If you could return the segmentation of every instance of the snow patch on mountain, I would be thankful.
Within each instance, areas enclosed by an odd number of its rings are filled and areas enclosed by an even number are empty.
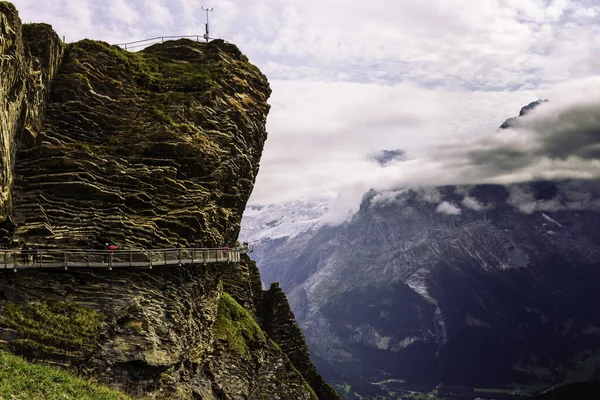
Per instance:
[[[562,228],[563,226],[558,222],[546,214],[544,213],[542,213],[542,217],[547,221],[556,225]]]
[[[306,232],[319,230],[324,224],[322,218],[328,211],[329,199],[321,199],[301,200],[266,206],[250,206],[246,208],[243,216],[239,240],[254,243],[260,242],[265,239],[293,238]]]

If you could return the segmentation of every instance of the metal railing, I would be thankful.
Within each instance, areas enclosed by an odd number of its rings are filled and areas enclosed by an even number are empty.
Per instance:
[[[158,43],[162,43],[166,40],[173,40],[185,38],[195,40],[197,41],[212,40],[214,39],[209,37],[208,38],[204,35],[181,35],[177,36],[165,36],[157,37],[135,41],[126,43],[114,44],[127,50],[132,50],[137,49],[149,46]]]
[[[233,248],[180,248],[158,249],[126,249],[104,250],[63,249],[0,250],[0,269],[11,269],[15,271],[22,269],[83,268],[111,268],[137,267],[176,266],[195,264],[224,263],[240,263],[241,255],[251,251],[250,246],[241,246]]]

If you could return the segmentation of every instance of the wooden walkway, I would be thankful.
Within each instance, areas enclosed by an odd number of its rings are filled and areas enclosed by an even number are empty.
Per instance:
[[[235,263],[240,262],[241,254],[245,254],[251,251],[247,245],[234,248],[193,248],[151,249],[102,250],[62,249],[14,250],[0,250],[0,269],[10,270],[37,269],[98,268],[123,268],[140,267],[151,268],[157,266],[176,266],[196,264]]]

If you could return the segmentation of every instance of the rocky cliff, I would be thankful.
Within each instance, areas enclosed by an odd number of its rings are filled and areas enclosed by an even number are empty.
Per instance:
[[[155,45],[133,54],[101,42],[87,40],[64,46],[48,25],[21,25],[13,5],[0,1],[0,83],[2,158],[2,239],[6,246],[34,245],[43,248],[94,248],[108,241],[122,248],[133,247],[202,246],[233,245],[238,234],[241,216],[255,180],[266,135],[265,127],[270,89],[265,76],[233,45],[216,40],[208,44],[182,40]],[[262,291],[257,267],[246,258],[240,265],[186,266],[177,268],[53,271],[0,271],[0,345],[10,351],[77,370],[132,395],[154,398],[201,399],[222,398],[243,399],[290,398],[336,398],[316,373],[305,348],[298,348],[302,336],[289,320],[288,336],[264,324],[263,315],[270,315],[281,302],[262,301],[273,297]]]
[[[12,212],[12,192],[16,154],[18,150],[26,146],[31,146],[36,139],[41,129],[44,115],[45,104],[49,94],[50,82],[56,73],[63,55],[63,46],[58,37],[48,24],[32,24],[21,26],[16,9],[10,3],[0,2],[0,97],[4,106],[0,109],[0,136],[1,140],[0,153],[0,217],[6,218]]]

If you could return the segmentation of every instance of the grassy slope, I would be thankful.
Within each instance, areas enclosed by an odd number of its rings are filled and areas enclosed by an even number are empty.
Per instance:
[[[35,400],[39,399],[54,400],[76,399],[81,400],[126,400],[131,398],[123,394],[95,384],[54,367],[30,363],[21,358],[4,352],[0,352],[0,399]]]
[[[241,355],[249,355],[249,350],[248,344],[252,342],[265,343],[266,339],[262,331],[252,316],[227,293],[223,293],[220,300],[215,327],[215,333],[218,338],[223,340],[227,340],[232,350]]]

